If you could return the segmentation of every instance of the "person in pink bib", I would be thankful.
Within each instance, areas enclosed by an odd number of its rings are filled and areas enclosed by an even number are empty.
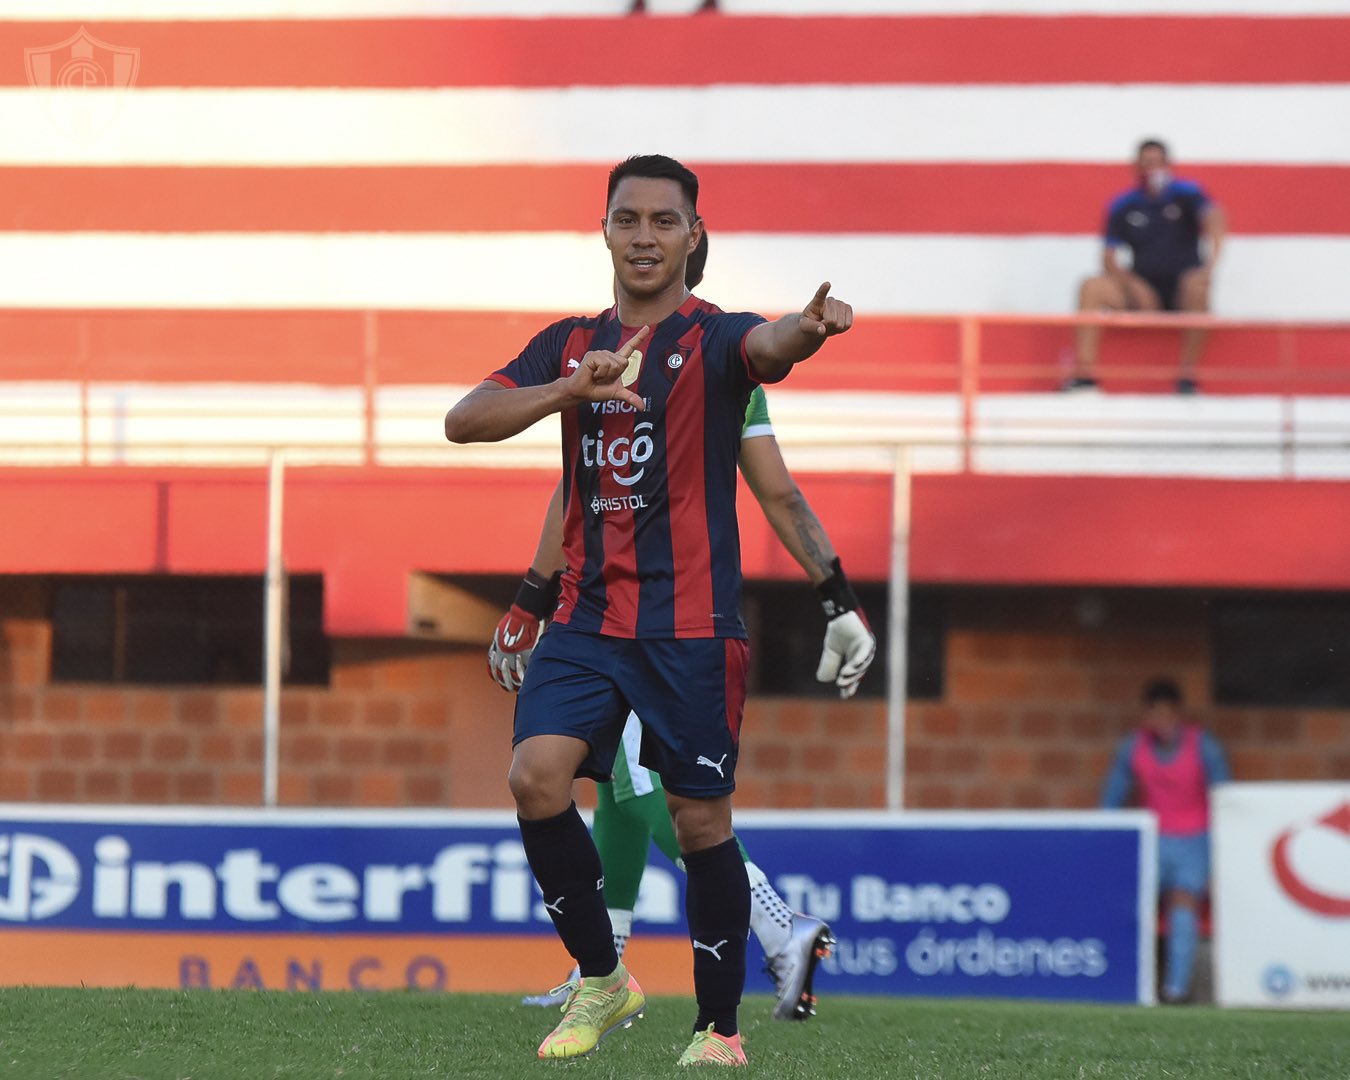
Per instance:
[[[1144,688],[1144,711],[1139,729],[1122,743],[1107,778],[1101,804],[1106,808],[1121,808],[1134,794],[1137,804],[1154,812],[1158,820],[1158,888],[1167,918],[1167,937],[1162,996],[1167,1002],[1180,1002],[1188,998],[1199,933],[1199,912],[1209,884],[1209,787],[1231,779],[1231,771],[1219,742],[1183,712],[1181,690],[1171,679],[1155,679]]]

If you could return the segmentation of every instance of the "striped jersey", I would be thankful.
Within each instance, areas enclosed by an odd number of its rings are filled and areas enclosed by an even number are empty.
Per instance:
[[[620,401],[585,403],[562,414],[564,517],[564,546],[567,563],[556,621],[584,630],[625,638],[742,638],[740,548],[735,504],[737,458],[750,395],[757,383],[745,352],[746,335],[765,319],[752,313],[727,313],[691,295],[676,312],[652,329],[630,388],[646,401],[644,412]],[[615,307],[596,317],[561,319],[535,336],[517,358],[490,377],[507,386],[541,385],[570,374],[589,350],[617,350],[638,329],[621,326]]]

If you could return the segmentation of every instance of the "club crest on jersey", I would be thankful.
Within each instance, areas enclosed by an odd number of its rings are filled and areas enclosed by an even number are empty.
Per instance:
[[[689,361],[693,351],[690,346],[678,346],[666,357],[662,370],[668,382],[673,384]]]
[[[626,388],[632,386],[639,376],[643,355],[642,351],[634,350],[628,357],[627,365],[620,379],[622,385]]]

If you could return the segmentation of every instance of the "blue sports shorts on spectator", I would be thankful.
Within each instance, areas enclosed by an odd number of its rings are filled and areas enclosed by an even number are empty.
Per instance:
[[[530,737],[548,734],[573,736],[586,742],[591,749],[575,775],[608,781],[629,710],[636,712],[644,727],[640,763],[659,774],[667,792],[686,797],[713,797],[732,793],[744,704],[748,646],[745,640],[724,638],[630,639],[603,636],[555,623],[543,634],[532,655],[516,704],[513,746]]]
[[[1176,889],[1196,894],[1207,893],[1210,873],[1210,853],[1208,832],[1187,835],[1173,836],[1160,836],[1158,842],[1159,875],[1158,884],[1160,893]]]

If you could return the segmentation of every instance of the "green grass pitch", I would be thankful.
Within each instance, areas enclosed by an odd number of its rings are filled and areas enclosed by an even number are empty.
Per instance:
[[[689,1036],[694,1007],[689,999],[653,998],[645,1019],[609,1038],[589,1060],[560,1064],[538,1062],[533,1051],[557,1015],[499,995],[447,995],[44,989],[0,988],[0,1079],[31,1080],[414,1080],[418,1078],[539,1078],[562,1071],[572,1080],[640,1080],[684,1074],[673,1065]],[[854,1080],[1065,1080],[1100,1078],[1119,1080],[1345,1079],[1350,1076],[1350,1022],[1343,1015],[1216,1010],[1202,1007],[1151,1009],[1031,1003],[916,1000],[832,996],[822,999],[820,1016],[807,1023],[773,1022],[767,997],[749,997],[741,1013],[751,1075],[790,1080],[836,1077]]]

